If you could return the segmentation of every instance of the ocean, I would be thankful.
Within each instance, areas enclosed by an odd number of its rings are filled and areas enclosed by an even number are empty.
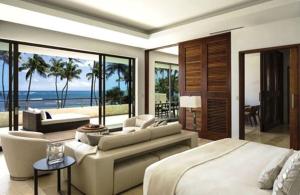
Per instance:
[[[57,100],[56,92],[54,91],[32,91],[30,92],[29,101],[29,107],[42,109],[53,108],[57,108],[57,103],[56,98]],[[69,91],[68,94],[65,108],[66,107],[70,108],[71,107],[79,107],[90,106],[90,91]],[[19,91],[19,102],[20,110],[24,110],[26,107],[26,99],[27,91]],[[0,112],[6,111],[5,110],[5,104],[3,101],[3,96],[0,96]],[[96,105],[95,98],[93,101],[93,105]],[[98,99],[98,93],[96,90],[96,95]],[[59,93],[58,92],[59,96],[61,95],[60,91]],[[6,95],[7,97],[7,93],[6,91]]]

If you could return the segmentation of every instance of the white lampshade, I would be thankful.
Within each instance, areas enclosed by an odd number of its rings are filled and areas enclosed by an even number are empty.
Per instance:
[[[189,108],[200,108],[201,106],[201,96],[180,96],[180,107]]]

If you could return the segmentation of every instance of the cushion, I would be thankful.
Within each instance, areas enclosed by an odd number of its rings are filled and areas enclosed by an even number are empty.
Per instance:
[[[144,123],[145,121],[141,119],[140,120],[137,116],[136,121],[136,125],[134,126],[141,127]]]
[[[171,124],[163,126],[151,128],[147,128],[151,133],[151,140],[171,135],[180,133],[182,129],[182,128],[181,124],[177,123],[173,124]]]
[[[35,112],[35,109],[34,109],[30,107],[29,106],[28,111],[33,112]]]
[[[258,186],[262,189],[272,189],[274,182],[288,158],[293,154],[293,150],[288,150],[287,152],[283,154],[276,157],[271,161],[269,163],[260,175],[258,181]]]
[[[46,119],[52,119],[52,118],[49,112],[46,111],[45,113],[46,115]]]
[[[96,135],[86,134],[88,140],[88,144],[92,146],[94,146],[98,145],[100,138],[104,136],[102,135]]]
[[[62,123],[76,122],[83,121],[89,121],[89,116],[81,114],[71,113],[66,113],[64,114],[56,114],[51,116],[52,118],[53,119],[48,119],[42,120],[42,124],[45,125],[55,124]]]
[[[40,110],[41,116],[42,121],[43,120],[47,119],[46,112],[44,110]]]
[[[290,195],[299,194],[300,190],[300,184],[299,186],[300,180],[300,152],[296,152],[291,156],[289,158],[284,165],[274,184],[273,189],[273,195],[278,195],[285,194]]]
[[[113,135],[108,135],[101,138],[99,142],[98,147],[99,149],[104,151],[131,145],[134,144],[150,140],[150,131],[146,130],[139,130],[141,131],[137,131],[129,133],[121,133]]]
[[[156,127],[160,126],[167,125],[167,120],[160,120],[153,123],[153,124],[148,127]]]
[[[123,127],[122,132],[127,133],[128,133],[140,130],[140,127]]]

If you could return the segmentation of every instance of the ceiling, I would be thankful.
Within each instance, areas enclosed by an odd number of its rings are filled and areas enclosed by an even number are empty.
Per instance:
[[[121,44],[148,49],[171,45],[184,41],[198,38],[210,35],[215,32],[226,32],[231,30],[229,29],[243,28],[286,19],[300,17],[300,0],[126,0],[20,0],[0,0],[0,22],[5,21],[58,32]],[[168,52],[175,54],[175,49]]]
[[[111,23],[134,29],[143,32],[154,32],[172,26],[182,24],[196,18],[242,8],[250,5],[257,4],[267,1],[268,0],[190,0],[126,0],[128,1],[120,0],[22,0],[25,1],[36,3],[46,6],[50,6],[57,9],[63,9],[71,12],[96,18]]]
[[[157,51],[170,54],[174,55],[178,55],[179,51],[179,47],[177,46],[169,46],[171,47],[161,48],[163,49],[158,49]]]

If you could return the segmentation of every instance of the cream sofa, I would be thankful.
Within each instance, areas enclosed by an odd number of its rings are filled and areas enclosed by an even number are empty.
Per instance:
[[[1,135],[1,139],[4,155],[6,162],[10,175],[13,180],[25,180],[33,177],[33,170],[32,166],[36,161],[46,157],[46,153],[47,145],[51,141],[44,139],[44,134],[37,132],[16,131],[12,131]]]
[[[96,154],[86,156],[84,160],[79,165],[77,164],[72,167],[72,184],[81,191],[88,195],[110,195],[120,193],[142,183],[145,170],[148,166],[164,158],[184,151],[197,146],[197,134],[194,132],[184,131],[179,123],[165,126],[140,130],[133,133],[122,133],[111,136],[105,136],[100,139],[98,146],[99,149]],[[66,154],[74,157],[74,153],[72,149],[66,145]]]

